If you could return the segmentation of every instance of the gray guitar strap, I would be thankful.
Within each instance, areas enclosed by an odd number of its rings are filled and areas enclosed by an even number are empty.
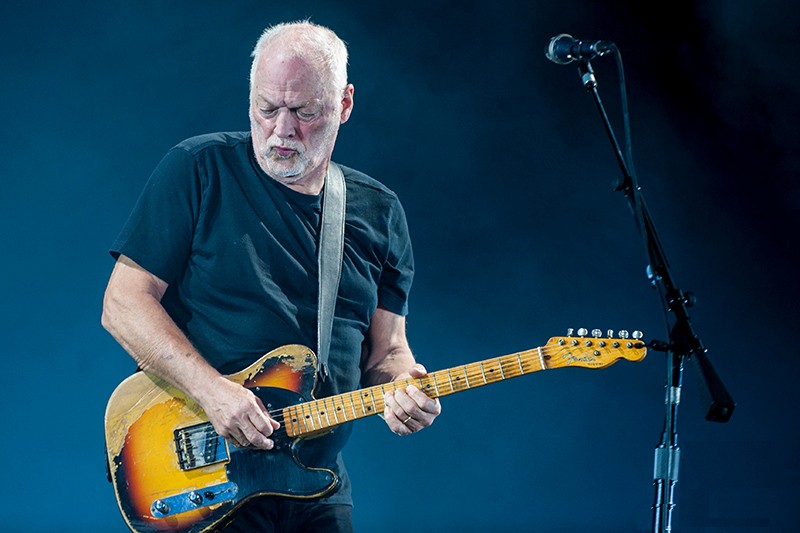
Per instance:
[[[318,259],[318,275],[319,281],[317,339],[318,370],[320,379],[324,381],[328,373],[328,357],[330,349],[335,305],[341,274],[343,256],[346,195],[345,181],[340,167],[331,160],[328,168],[324,188]]]

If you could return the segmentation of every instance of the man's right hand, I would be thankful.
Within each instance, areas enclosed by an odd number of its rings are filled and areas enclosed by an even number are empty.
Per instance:
[[[186,393],[204,409],[217,433],[236,446],[269,449],[274,448],[274,441],[268,437],[281,425],[270,417],[262,402],[248,389],[227,379],[208,364],[166,312],[160,302],[167,289],[168,284],[127,257],[121,254],[114,268],[104,298],[102,324],[137,362],[139,367],[164,379]]]
[[[241,448],[254,448],[268,450],[274,448],[274,441],[269,438],[280,426],[279,422],[271,418],[261,400],[248,389],[221,376],[211,383],[207,389],[207,394],[200,402],[216,431],[230,443]]]

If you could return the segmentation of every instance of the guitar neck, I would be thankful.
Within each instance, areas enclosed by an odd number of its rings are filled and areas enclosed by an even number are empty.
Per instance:
[[[430,373],[420,378],[411,378],[378,385],[322,399],[290,406],[283,410],[283,419],[288,435],[297,437],[320,432],[344,423],[384,412],[384,394],[414,385],[431,398],[437,398],[546,369],[546,361],[551,358],[542,347],[535,349],[493,358]]]

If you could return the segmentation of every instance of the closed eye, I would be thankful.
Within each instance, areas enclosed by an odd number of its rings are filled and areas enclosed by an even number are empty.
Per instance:
[[[297,110],[296,113],[299,119],[304,121],[308,121],[312,120],[316,117],[318,116],[318,112],[314,111],[309,111]]]

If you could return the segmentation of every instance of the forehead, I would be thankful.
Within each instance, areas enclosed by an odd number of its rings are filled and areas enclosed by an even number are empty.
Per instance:
[[[276,104],[275,99],[298,101],[320,100],[324,98],[329,81],[325,73],[302,58],[288,56],[281,53],[271,53],[266,49],[257,62],[252,80],[254,97],[271,101]]]

